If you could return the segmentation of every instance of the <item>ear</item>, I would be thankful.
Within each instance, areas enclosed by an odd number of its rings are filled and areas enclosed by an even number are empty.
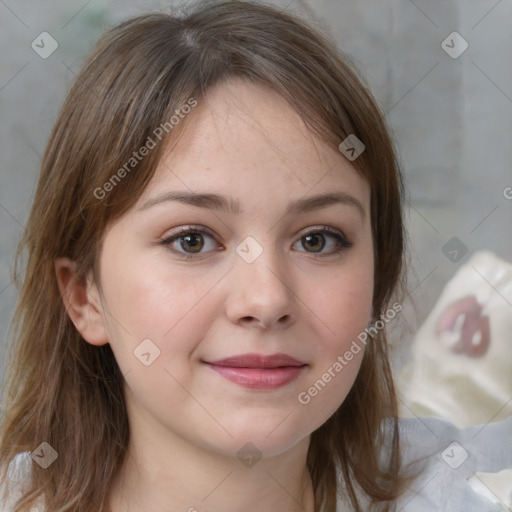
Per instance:
[[[87,275],[86,279],[78,279],[75,272],[76,264],[71,260],[67,258],[57,258],[54,263],[57,281],[62,298],[68,314],[77,329],[85,340],[90,344],[99,346],[109,343],[108,335],[104,319],[103,308],[100,301],[100,294],[92,276],[92,271]]]

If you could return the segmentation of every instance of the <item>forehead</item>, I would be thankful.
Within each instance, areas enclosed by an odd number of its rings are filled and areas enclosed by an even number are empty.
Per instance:
[[[265,86],[244,81],[240,79],[232,79],[209,90],[205,96],[187,116],[178,139],[161,160],[154,177],[139,200],[139,206],[156,192],[163,189],[189,191],[230,191],[230,195],[241,199],[240,210],[248,199],[301,197],[314,191],[318,193],[334,189],[346,191],[356,196],[365,208],[369,209],[369,185],[337,149],[330,146],[309,131],[299,114],[276,92]]]

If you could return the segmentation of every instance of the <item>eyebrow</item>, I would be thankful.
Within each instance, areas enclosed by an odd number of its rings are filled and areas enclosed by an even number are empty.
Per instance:
[[[212,193],[176,192],[167,192],[150,199],[141,206],[138,211],[144,210],[161,203],[169,201],[177,201],[182,203],[207,209],[222,211],[238,215],[241,211],[239,200]],[[359,212],[363,220],[366,214],[365,210],[360,201],[353,196],[345,192],[337,192],[335,193],[326,193],[299,199],[289,202],[286,210],[285,215],[305,213],[318,210],[332,205],[339,204],[347,205],[355,207]]]

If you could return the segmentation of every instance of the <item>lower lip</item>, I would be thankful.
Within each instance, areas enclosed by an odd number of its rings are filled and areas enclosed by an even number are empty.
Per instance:
[[[208,364],[209,367],[227,379],[246,388],[257,389],[276,389],[285,385],[296,379],[306,366],[272,368],[270,369],[250,368],[230,367]]]

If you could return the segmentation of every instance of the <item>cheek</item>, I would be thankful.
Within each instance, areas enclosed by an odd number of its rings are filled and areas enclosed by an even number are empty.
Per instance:
[[[143,261],[134,256],[121,259],[111,258],[105,251],[103,282],[105,301],[108,310],[106,315],[110,336],[110,343],[123,373],[135,368],[140,371],[139,364],[134,353],[143,341],[149,339],[156,346],[146,343],[158,356],[152,367],[162,367],[177,368],[184,379],[187,371],[184,365],[176,365],[176,360],[186,361],[217,313],[212,300],[214,293],[210,292],[221,276],[214,272],[202,273],[200,279],[194,279],[192,273],[177,265],[173,266],[166,264],[165,260],[154,261],[150,258]]]
[[[161,338],[163,334],[171,330],[176,323],[180,321],[200,298],[202,291],[195,286],[193,281],[187,281],[179,267],[171,272],[171,265],[166,265],[164,261],[155,261],[151,258],[144,258],[135,256],[120,258],[113,257],[105,251],[104,262],[104,286],[106,302],[119,323],[126,323],[126,328],[136,336]]]
[[[301,407],[305,408],[310,418],[316,418],[315,423],[319,426],[335,412],[347,396],[357,376],[365,350],[364,335],[367,327],[371,320],[373,291],[373,274],[371,262],[348,266],[325,283],[322,289],[316,289],[311,299],[315,305],[314,312],[318,318],[317,325],[319,325],[316,363],[312,368],[306,385],[296,397]]]
[[[328,351],[343,349],[344,345],[355,337],[368,326],[371,320],[372,312],[373,286],[373,274],[371,265],[360,264],[351,266],[323,281],[322,287],[316,288],[311,295],[312,304],[325,333],[324,340],[325,347]]]

